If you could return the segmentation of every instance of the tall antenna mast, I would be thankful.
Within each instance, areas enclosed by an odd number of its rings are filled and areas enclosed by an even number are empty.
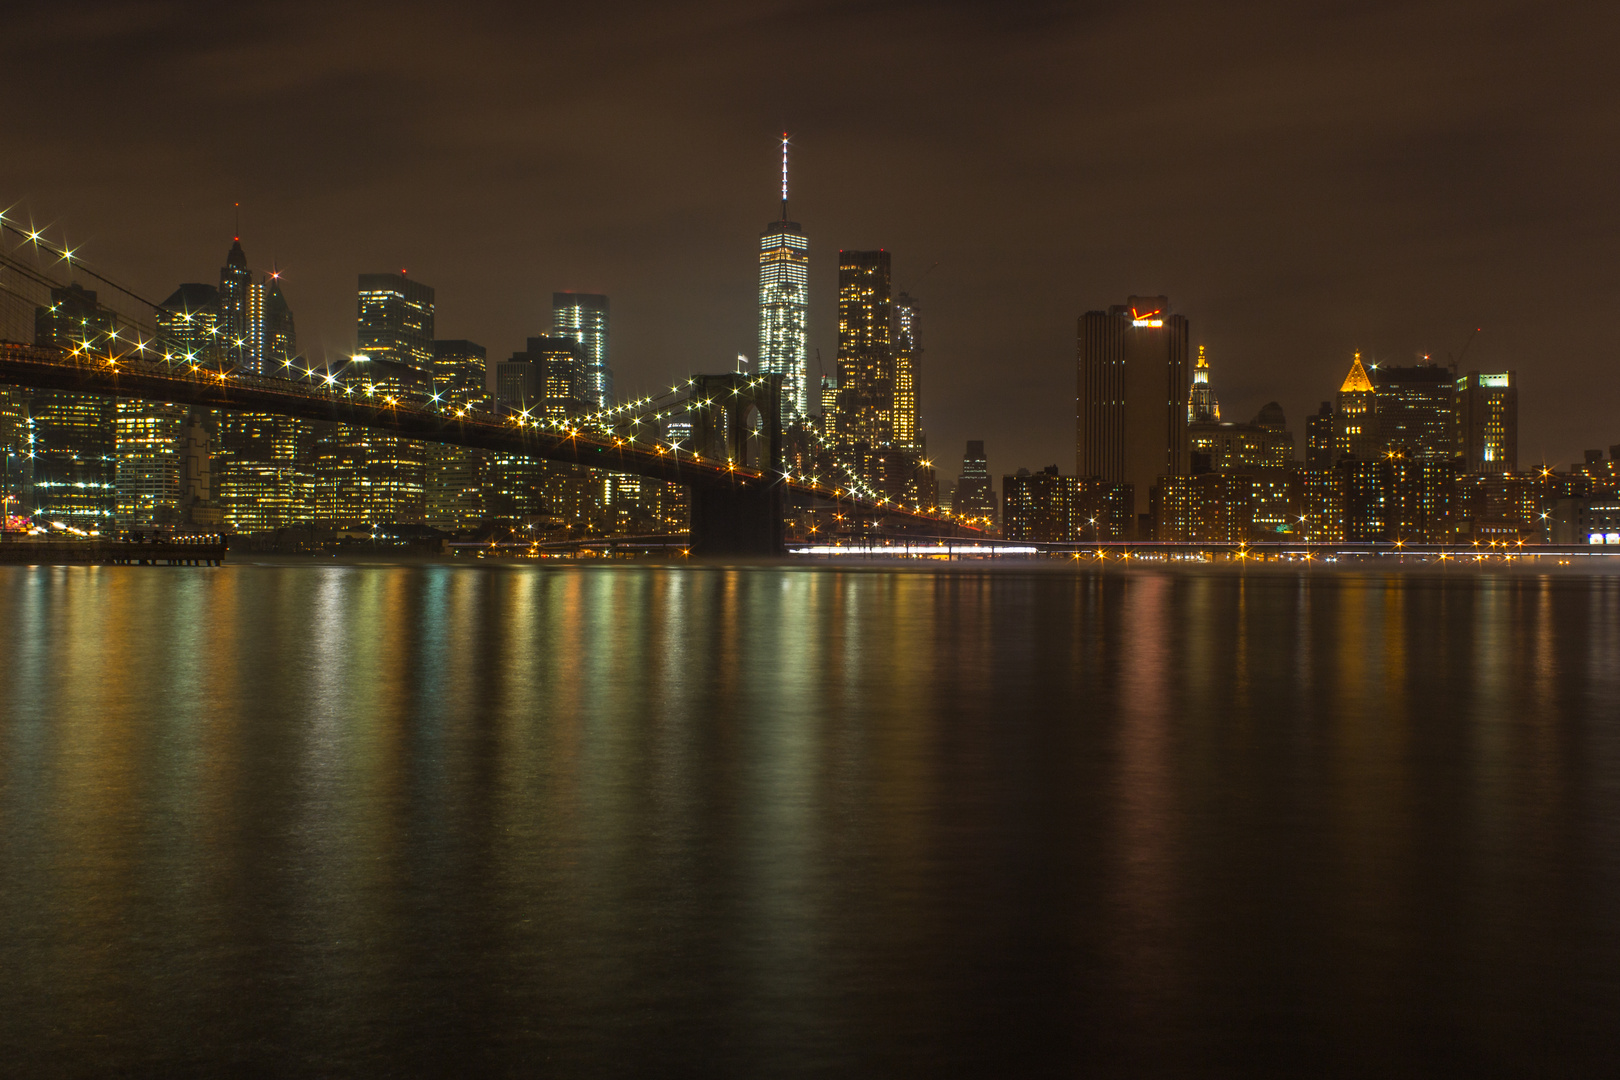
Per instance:
[[[782,203],[782,221],[788,221],[788,133],[784,131],[781,141],[782,163],[782,181],[781,185]]]

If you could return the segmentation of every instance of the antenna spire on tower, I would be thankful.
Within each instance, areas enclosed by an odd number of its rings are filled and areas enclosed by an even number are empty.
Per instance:
[[[782,204],[782,221],[788,220],[788,148],[789,142],[788,133],[784,132],[781,140],[782,162],[782,180],[781,184]]]

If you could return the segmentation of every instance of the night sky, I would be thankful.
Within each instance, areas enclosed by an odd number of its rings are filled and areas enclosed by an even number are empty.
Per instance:
[[[1620,18],[1612,5],[1488,3],[1194,4],[750,3],[723,4],[6,4],[6,102],[0,201],[78,245],[89,263],[162,299],[179,281],[217,281],[240,200],[242,242],[255,269],[279,265],[306,353],[352,350],[357,273],[403,268],[438,290],[438,337],[472,337],[499,359],[547,328],[553,289],[607,292],[613,307],[611,358],[621,394],[634,394],[756,353],[757,233],[777,212],[777,133],[794,137],[792,212],[812,241],[812,364],[834,360],[837,249],[890,249],[896,288],[911,288],[924,302],[923,421],[944,481],[956,474],[965,438],[986,439],[993,473],[1073,463],[1075,317],[1133,294],[1167,294],[1211,354],[1224,419],[1247,420],[1269,399],[1281,401],[1302,448],[1304,416],[1338,387],[1355,349],[1384,364],[1457,354],[1478,326],[1463,368],[1516,368],[1521,379],[1521,468],[1620,442],[1616,356]]]

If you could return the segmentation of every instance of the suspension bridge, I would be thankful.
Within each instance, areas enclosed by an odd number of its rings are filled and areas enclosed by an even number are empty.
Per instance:
[[[87,332],[67,346],[0,342],[0,384],[217,409],[276,414],[361,427],[425,442],[437,442],[578,465],[681,484],[690,490],[689,549],[698,556],[772,556],[785,553],[789,512],[827,507],[851,535],[974,537],[980,530],[955,520],[883,497],[829,446],[822,458],[833,463],[835,476],[796,475],[784,467],[780,376],[731,373],[695,376],[665,392],[584,415],[557,418],[496,404],[481,408],[447,401],[438,392],[410,393],[345,376],[349,370],[291,364],[282,375],[253,374],[170,348],[153,326],[157,305],[82,264],[73,251],[45,240],[39,232],[0,218],[0,230],[12,243],[0,244],[0,297],[28,310],[48,302],[50,290],[65,287],[56,270],[89,277],[137,306],[117,313],[116,324]],[[662,421],[678,415],[692,423],[692,438],[673,442],[663,437]],[[58,264],[47,269],[41,253]]]

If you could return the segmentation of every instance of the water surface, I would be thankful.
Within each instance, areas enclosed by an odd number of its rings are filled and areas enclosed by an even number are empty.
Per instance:
[[[1096,1075],[1607,1074],[1620,1052],[1620,578],[1522,575],[939,572],[787,568],[234,565],[221,568],[0,568],[0,1052],[19,1075],[165,1074]]]

